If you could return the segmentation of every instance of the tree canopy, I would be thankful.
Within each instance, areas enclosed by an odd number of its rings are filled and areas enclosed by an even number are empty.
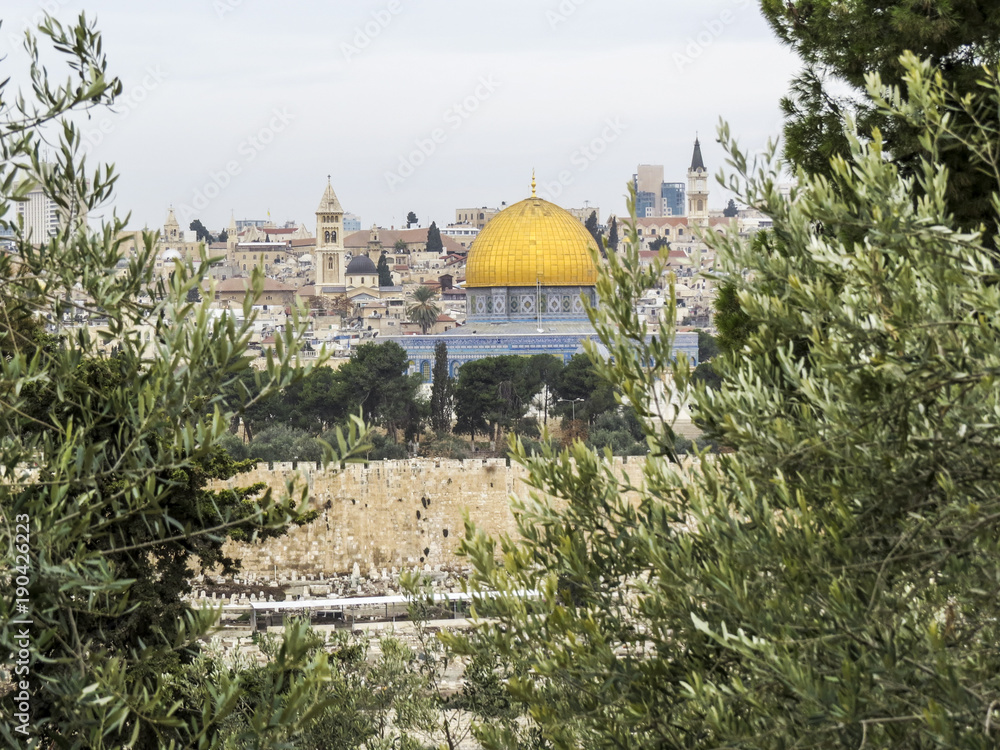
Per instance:
[[[422,334],[426,335],[437,321],[441,311],[435,301],[437,297],[437,292],[428,286],[421,286],[413,291],[410,303],[407,307],[407,313],[410,321],[420,326]]]
[[[781,104],[785,114],[785,153],[792,165],[833,179],[830,157],[850,157],[850,144],[843,127],[844,115],[852,115],[865,135],[878,128],[884,140],[884,151],[906,176],[916,176],[926,154],[918,125],[890,115],[864,95],[869,76],[878,74],[885,85],[901,87],[905,96],[908,82],[903,57],[907,50],[926,60],[959,97],[978,93],[983,65],[995,66],[1000,56],[1000,6],[984,0],[955,0],[931,3],[908,0],[865,0],[849,3],[817,3],[810,0],[761,0],[762,12],[780,39],[797,52],[806,66]],[[961,228],[971,229],[993,218],[990,200],[992,176],[973,168],[964,157],[964,148],[959,142],[943,144],[935,158],[950,169],[948,204]],[[1000,121],[996,108],[982,107],[977,111],[953,110],[951,126],[958,135],[971,134],[980,127],[997,128]],[[986,235],[987,244],[992,245],[992,234]]]
[[[432,221],[427,233],[426,252],[441,254],[444,249],[443,244],[439,230],[435,222]]]
[[[387,253],[383,251],[380,256],[377,264],[378,280],[379,287],[386,287],[393,286],[393,281],[392,274],[390,270],[387,257]]]
[[[203,225],[200,219],[194,219],[190,224],[189,229],[190,229],[196,232],[198,241],[201,241],[209,244],[215,241],[213,236],[211,234]]]
[[[674,365],[670,330],[650,339],[633,303],[664,271],[662,261],[643,269],[634,232],[623,253],[610,256],[597,285],[603,305],[592,314],[608,360],[589,350],[595,366],[636,412],[650,448],[639,480],[623,477],[601,456],[580,446],[531,458],[518,443],[512,447],[538,494],[514,503],[521,541],[489,539],[470,526],[464,546],[475,568],[474,588],[501,593],[476,600],[481,621],[474,634],[441,636],[465,653],[493,647],[525,670],[508,684],[553,747],[718,747],[985,748],[997,744],[1000,704],[1000,427],[1000,341],[995,328],[1000,292],[982,234],[967,233],[948,209],[949,178],[941,155],[961,146],[971,167],[993,174],[992,201],[1000,207],[994,130],[954,132],[951,111],[1000,101],[1000,80],[991,69],[975,102],[948,88],[932,64],[909,57],[905,66],[906,95],[870,81],[870,106],[919,128],[927,152],[912,175],[887,158],[878,132],[865,141],[848,128],[849,155],[830,164],[839,184],[801,172],[794,202],[776,188],[784,167],[773,146],[758,164],[738,149],[724,125],[719,133],[735,172],[729,183],[742,202],[772,218],[781,253],[759,253],[736,236],[705,233],[755,325],[739,351],[723,351],[712,360],[722,384],[713,390],[693,382],[688,367]],[[731,451],[682,466],[677,463],[667,394],[690,398],[695,415],[718,425]],[[484,727],[488,747],[515,748],[501,733]]]
[[[246,684],[239,674],[210,684],[192,669],[217,613],[192,609],[183,601],[190,563],[231,565],[220,553],[224,539],[269,535],[304,517],[301,497],[275,498],[255,487],[229,492],[210,492],[207,483],[246,468],[221,451],[218,443],[239,411],[226,405],[224,391],[237,386],[250,364],[245,356],[264,279],[255,271],[241,316],[210,316],[208,302],[189,303],[187,294],[207,280],[208,264],[178,263],[167,279],[155,274],[155,236],[149,232],[122,265],[124,222],[113,214],[92,231],[87,217],[103,213],[117,181],[113,168],[88,166],[73,113],[113,104],[122,84],[108,74],[100,35],[83,14],[73,26],[46,17],[28,40],[31,89],[17,93],[7,89],[14,76],[0,75],[0,229],[13,231],[13,251],[0,254],[0,460],[4,475],[0,488],[0,545],[5,551],[2,569],[11,588],[0,600],[0,658],[6,665],[22,659],[25,671],[2,688],[7,706],[23,690],[31,710],[0,725],[0,735],[9,747],[155,748],[173,746],[219,747],[219,730]],[[296,309],[261,377],[258,398],[295,383],[303,375],[292,366],[306,328]],[[12,216],[15,203],[37,187],[62,210],[57,233],[38,244]],[[301,689],[323,679],[326,660],[309,656],[302,641],[293,637],[283,643],[284,676]],[[285,720],[292,731],[309,708],[300,689],[280,707],[260,704],[251,711],[255,729]],[[355,429],[324,458],[340,462],[358,449],[359,436]],[[100,332],[70,325],[74,318],[95,312],[107,322]],[[237,735],[236,742],[268,745],[267,730]]]

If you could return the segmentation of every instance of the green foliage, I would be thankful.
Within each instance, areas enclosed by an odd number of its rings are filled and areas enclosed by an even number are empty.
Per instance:
[[[648,448],[641,426],[632,411],[628,410],[624,416],[614,411],[605,412],[596,418],[588,433],[586,444],[590,447],[598,451],[610,450],[613,455],[623,456],[646,455]]]
[[[196,232],[198,241],[209,244],[215,241],[214,237],[211,234],[203,225],[200,219],[195,219],[189,224],[189,229]]]
[[[716,338],[704,330],[698,330],[698,360],[700,364],[708,361],[715,357],[720,351]]]
[[[374,461],[377,460],[400,460],[409,458],[409,454],[405,445],[399,444],[389,439],[385,436],[379,433],[373,433],[370,437],[369,443],[370,447],[365,456],[366,460]]]
[[[756,329],[756,325],[746,313],[740,303],[737,282],[730,279],[719,280],[716,291],[714,320],[718,333],[716,344],[722,350],[728,352],[739,352]]]
[[[410,303],[407,308],[408,317],[410,321],[420,326],[422,334],[426,335],[436,322],[441,312],[435,301],[438,293],[427,286],[421,286],[413,291]]]
[[[380,256],[377,264],[377,268],[379,280],[378,283],[379,287],[384,287],[393,286],[393,278],[388,263],[386,251],[383,251]]]
[[[991,201],[1000,210],[995,130],[954,131],[951,109],[1000,103],[1000,82],[991,70],[975,100],[949,91],[931,64],[907,59],[906,97],[871,80],[871,105],[920,129],[927,156],[911,178],[887,158],[877,132],[867,144],[847,129],[851,158],[833,161],[837,185],[799,171],[797,200],[787,202],[776,187],[784,168],[771,147],[762,163],[750,164],[722,126],[719,135],[737,175],[728,182],[741,201],[771,217],[783,251],[760,254],[734,234],[704,236],[734,281],[741,307],[755,323],[740,349],[711,360],[723,383],[715,391],[693,386],[689,368],[671,364],[670,333],[648,340],[633,304],[663,269],[641,269],[635,233],[624,252],[610,256],[598,284],[603,305],[591,314],[612,359],[593,362],[637,412],[651,449],[639,483],[618,475],[604,458],[578,444],[564,453],[529,457],[513,446],[538,494],[514,502],[520,540],[488,538],[470,525],[463,547],[475,569],[474,589],[496,593],[475,601],[481,621],[474,635],[449,638],[463,654],[488,648],[528,670],[507,682],[510,694],[527,708],[545,738],[556,748],[791,747],[994,748],[1000,719],[1000,388],[1000,339],[996,332],[1000,290],[982,235],[963,231],[949,211],[949,173],[938,156],[962,145],[971,167],[993,175]],[[713,421],[732,450],[680,469],[670,425],[655,419],[664,383],[692,401],[695,415]],[[514,747],[491,732],[486,747]]]
[[[317,462],[322,460],[323,451],[322,444],[307,431],[279,423],[266,428],[259,432],[246,448],[246,452],[255,459],[266,462],[287,462],[294,461]]]
[[[367,421],[385,428],[395,440],[400,433],[410,439],[421,432],[428,416],[429,406],[419,398],[420,377],[407,375],[408,361],[404,350],[394,342],[378,343],[368,342],[356,348],[349,360],[336,370],[327,366],[313,367],[305,376],[276,393],[261,394],[260,375],[252,371],[245,373],[225,390],[226,403],[243,410],[244,424],[253,443],[261,430],[280,424],[316,437],[348,422],[352,415],[362,413]],[[264,460],[291,460],[296,453],[278,441],[273,446],[284,458],[268,458]],[[313,460],[311,449],[299,454],[301,460]],[[235,432],[238,423],[230,425]]]
[[[408,229],[413,225],[419,223],[415,212],[411,211],[407,215],[406,220]]]
[[[465,363],[459,371],[459,377],[455,389],[456,432],[471,434],[472,438],[477,434],[488,435],[492,441],[498,439],[500,431],[511,429],[526,413],[532,400],[541,391],[542,383],[537,363],[533,366],[532,359],[511,355],[489,357]]]
[[[613,252],[617,252],[620,240],[617,218],[613,216],[610,223],[607,241],[607,249]]]
[[[427,233],[427,239],[425,251],[429,253],[434,253],[441,254],[443,251],[443,244],[439,230],[435,222],[432,221]]]
[[[616,408],[616,403],[613,386],[602,377],[590,358],[585,353],[573,356],[559,375],[553,387],[557,401],[553,411],[565,419],[575,414],[576,419],[591,422],[599,415]]]
[[[125,222],[113,215],[94,232],[86,216],[102,214],[117,180],[111,168],[88,168],[72,112],[110,104],[122,86],[107,75],[100,37],[84,16],[68,27],[48,17],[28,39],[30,92],[9,94],[7,76],[0,76],[0,228],[14,230],[14,252],[0,255],[0,496],[0,543],[4,581],[22,581],[0,600],[0,661],[9,665],[24,646],[17,632],[29,630],[27,689],[32,699],[27,738],[9,720],[0,724],[0,735],[8,746],[113,748],[218,747],[218,728],[231,713],[242,688],[240,677],[205,684],[196,671],[203,637],[214,627],[215,611],[191,611],[183,601],[190,562],[232,569],[220,550],[226,538],[249,539],[279,533],[288,523],[304,518],[301,496],[276,499],[259,487],[211,492],[207,484],[247,469],[220,450],[219,441],[238,414],[222,397],[247,371],[245,352],[264,278],[256,273],[241,323],[233,316],[212,317],[207,303],[188,302],[188,294],[205,282],[208,264],[179,264],[167,280],[154,274],[154,236],[148,233],[123,268],[118,268]],[[292,366],[306,326],[296,312],[259,379],[262,398],[302,377]],[[26,237],[13,216],[14,204],[36,185],[59,206],[63,223],[53,237]],[[305,693],[294,693],[282,707],[262,706],[254,718],[267,726],[282,722],[292,734],[309,709]],[[356,426],[324,458],[338,462],[352,456],[360,439]],[[323,664],[298,660],[299,683],[306,687],[323,679]],[[63,321],[98,313],[107,323],[99,332],[89,327],[66,328]],[[294,636],[282,647],[290,659],[300,652]],[[52,84],[41,59],[58,68]],[[44,333],[42,320],[52,320],[56,335]],[[10,706],[9,684],[2,698]],[[257,746],[270,746],[263,734]]]
[[[593,211],[585,222],[585,227],[592,236],[597,247],[602,249],[603,245],[602,239],[603,235],[598,222],[596,211]]]
[[[953,0],[931,3],[908,0],[865,0],[848,4],[797,0],[761,0],[762,12],[780,38],[799,54],[806,66],[782,104],[786,116],[785,155],[794,166],[838,181],[830,161],[835,155],[850,159],[850,141],[842,127],[845,116],[853,116],[864,135],[879,129],[885,154],[895,162],[904,176],[918,177],[922,160],[930,155],[921,137],[920,124],[892,116],[864,95],[870,75],[877,74],[885,85],[907,87],[903,54],[908,51],[927,61],[960,98],[978,94],[983,65],[996,66],[1000,49],[1000,6],[981,0]],[[976,170],[959,142],[942,144],[932,157],[951,171],[946,199],[959,227],[971,231],[983,221],[993,224],[991,201],[993,175]],[[998,129],[1000,116],[995,107],[975,112],[954,111],[951,126],[962,139],[974,135],[980,128]],[[993,233],[987,231],[986,244],[991,246]],[[920,194],[923,188],[917,181],[915,193]]]
[[[454,397],[454,383],[449,374],[448,367],[447,345],[443,340],[435,344],[435,359],[432,374],[432,390],[430,406],[431,412],[431,426],[437,432],[450,432],[451,427]]]
[[[739,209],[736,204],[734,199],[729,199],[726,207],[723,211],[723,216],[729,218],[734,218],[738,216]]]

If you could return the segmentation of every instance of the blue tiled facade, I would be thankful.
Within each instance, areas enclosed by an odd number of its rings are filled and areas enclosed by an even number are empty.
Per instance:
[[[586,324],[588,320],[584,303],[585,297],[593,307],[597,302],[595,287],[553,286],[536,287],[517,287],[471,288],[467,290],[468,324],[540,321],[543,326],[553,322],[579,321]]]
[[[440,340],[447,344],[449,375],[457,378],[457,370],[466,362],[494,356],[507,355],[531,356],[538,354],[551,354],[566,363],[575,354],[582,352],[582,341],[589,339],[598,344],[596,333],[542,334],[477,334],[410,336],[391,337],[383,340],[393,341],[405,349],[410,363],[410,374],[420,372],[424,377],[424,382],[431,382],[435,346]],[[695,366],[698,362],[698,332],[682,332],[676,334],[674,352],[683,352]]]

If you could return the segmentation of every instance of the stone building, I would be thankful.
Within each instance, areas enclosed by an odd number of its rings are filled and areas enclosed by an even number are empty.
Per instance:
[[[598,273],[593,257],[597,250],[592,236],[573,215],[556,205],[537,196],[532,179],[532,196],[499,212],[479,234],[468,253],[465,282],[467,323],[437,335],[422,335],[391,338],[408,352],[412,372],[419,372],[430,381],[437,341],[447,343],[450,375],[455,376],[463,363],[489,356],[550,354],[566,361],[581,351],[584,339],[598,340],[589,320],[584,302],[597,305],[596,284]],[[674,345],[697,364],[697,333],[679,333]]]

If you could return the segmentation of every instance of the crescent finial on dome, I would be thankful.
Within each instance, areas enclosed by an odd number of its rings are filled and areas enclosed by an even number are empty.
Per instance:
[[[532,180],[531,184],[532,192],[532,198],[536,197],[536,186],[535,171],[533,167],[532,174]]]

